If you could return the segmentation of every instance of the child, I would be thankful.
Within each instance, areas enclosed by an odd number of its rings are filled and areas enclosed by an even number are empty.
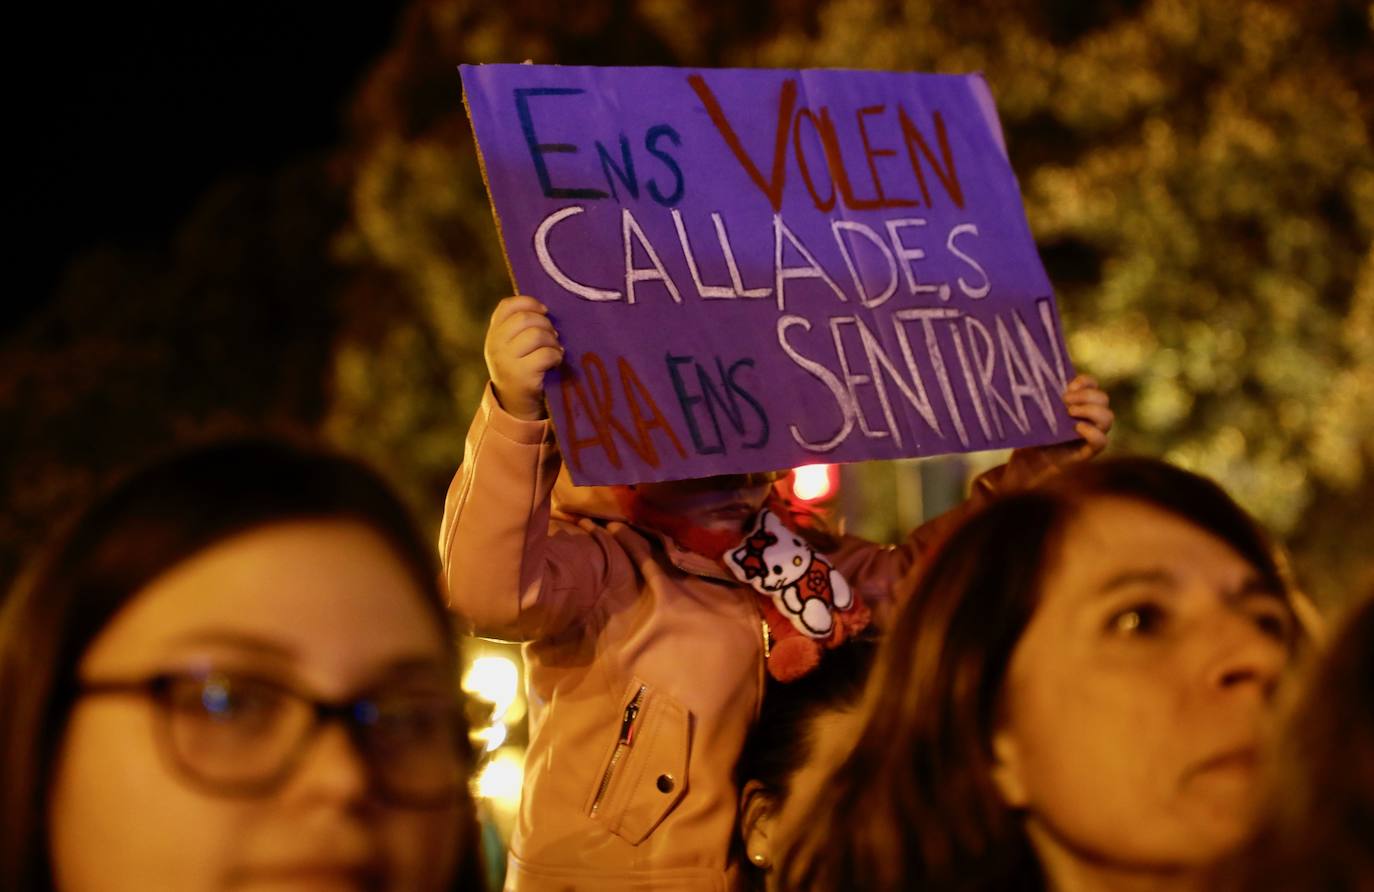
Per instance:
[[[758,712],[773,639],[756,591],[738,581],[721,556],[742,539],[772,491],[773,474],[751,474],[623,487],[574,487],[564,472],[543,403],[542,377],[564,357],[545,307],[530,296],[503,299],[493,313],[484,350],[491,381],[466,440],[464,459],[448,493],[440,546],[451,605],[477,634],[525,642],[531,729],[522,800],[509,856],[508,890],[725,890],[738,883],[738,868],[729,861],[737,798],[732,769]],[[969,506],[999,491],[1032,484],[1069,462],[1090,458],[1104,448],[1113,417],[1104,392],[1082,375],[1070,384],[1064,398],[1081,441],[1015,452],[1009,463],[978,478]],[[900,546],[883,546],[850,537],[836,538],[824,556],[881,624],[891,587],[966,506],[914,530]]]

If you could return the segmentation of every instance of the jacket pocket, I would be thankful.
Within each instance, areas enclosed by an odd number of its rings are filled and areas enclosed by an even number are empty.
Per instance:
[[[615,740],[605,760],[588,808],[589,817],[604,824],[609,831],[635,845],[643,842],[681,800],[686,791],[690,727],[689,712],[672,697],[635,678],[622,698],[622,708],[618,715]]]

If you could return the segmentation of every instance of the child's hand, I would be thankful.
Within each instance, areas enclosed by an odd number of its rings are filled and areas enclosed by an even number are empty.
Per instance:
[[[562,361],[564,350],[559,344],[556,331],[547,317],[547,308],[532,296],[514,296],[503,299],[493,312],[485,342],[484,355],[497,400],[508,413],[524,420],[535,420],[545,417],[543,394],[543,375]]]
[[[1105,449],[1114,420],[1114,414],[1110,408],[1108,396],[1091,376],[1080,374],[1070,382],[1062,396],[1070,416],[1076,419],[1075,429],[1080,439],[1064,443],[1014,450],[1011,462],[1031,466],[1039,465],[1046,470],[1093,458]]]
[[[1074,448],[1068,457],[1067,461],[1081,461],[1090,459],[1101,453],[1107,446],[1109,433],[1114,423],[1114,414],[1109,405],[1109,397],[1092,376],[1079,374],[1070,383],[1062,396],[1070,416],[1076,419],[1075,430],[1083,442],[1063,444]]]

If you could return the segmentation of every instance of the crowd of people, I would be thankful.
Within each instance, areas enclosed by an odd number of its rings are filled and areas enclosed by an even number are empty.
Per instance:
[[[314,446],[257,440],[214,443],[152,463],[95,501],[29,568],[0,611],[0,888],[26,891],[275,889],[484,890],[495,872],[511,890],[1365,890],[1374,888],[1374,591],[1326,632],[1267,533],[1214,482],[1150,457],[1099,458],[1113,421],[1106,394],[1088,377],[1075,378],[1063,396],[1079,440],[1022,451],[975,481],[968,501],[889,546],[844,536],[786,498],[775,473],[615,487],[573,487],[542,404],[542,378],[564,355],[542,304],[517,296],[495,310],[485,351],[491,379],[448,496],[437,557],[380,477],[359,463]],[[531,729],[522,799],[504,866],[484,862],[471,786],[474,759],[458,675],[459,631],[524,642]],[[769,590],[768,548],[782,538],[825,570],[816,589]]]

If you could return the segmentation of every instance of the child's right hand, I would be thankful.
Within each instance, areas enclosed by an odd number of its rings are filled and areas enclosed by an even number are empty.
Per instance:
[[[546,416],[543,395],[543,379],[546,372],[562,362],[564,351],[559,344],[556,331],[547,317],[547,307],[531,296],[514,296],[503,299],[493,312],[485,341],[484,354],[497,400],[508,413],[524,420],[538,420]]]

